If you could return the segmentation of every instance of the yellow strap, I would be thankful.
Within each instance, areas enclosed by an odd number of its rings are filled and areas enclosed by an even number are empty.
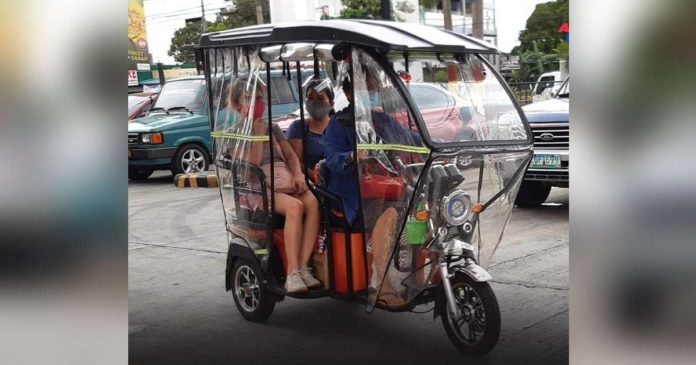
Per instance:
[[[269,141],[269,136],[249,136],[240,134],[230,133],[216,131],[211,133],[212,138],[223,138],[236,139],[255,142],[265,142]]]
[[[408,152],[426,154],[430,153],[430,150],[426,147],[421,147],[405,145],[397,144],[358,144],[357,147],[358,150],[392,150],[404,152]]]

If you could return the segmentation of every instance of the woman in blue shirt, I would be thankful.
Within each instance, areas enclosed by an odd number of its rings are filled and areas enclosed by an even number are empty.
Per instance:
[[[305,109],[308,115],[305,120],[304,124],[307,135],[306,148],[303,148],[302,120],[298,119],[291,124],[286,132],[286,136],[290,144],[304,166],[306,170],[312,170],[319,161],[324,158],[325,150],[324,133],[329,122],[334,103],[334,94],[329,80],[319,80],[315,79],[308,82],[306,86],[306,94]],[[307,155],[304,156],[305,151]]]

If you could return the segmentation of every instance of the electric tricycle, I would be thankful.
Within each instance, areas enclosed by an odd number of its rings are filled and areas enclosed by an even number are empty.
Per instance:
[[[463,353],[481,355],[490,351],[498,340],[501,322],[497,299],[489,283],[492,277],[486,270],[500,242],[526,168],[533,155],[531,130],[518,104],[488,59],[498,52],[491,45],[460,34],[416,24],[363,20],[331,20],[311,22],[262,25],[203,34],[196,52],[207,81],[216,183],[221,197],[229,244],[225,282],[241,315],[252,322],[265,321],[285,296],[303,299],[328,297],[363,304],[369,314],[376,308],[396,312],[414,311],[417,306],[430,309],[440,318],[452,343]],[[271,142],[275,123],[288,115],[274,115],[270,106],[289,91],[277,88],[271,74],[279,72],[296,81],[297,95],[305,95],[304,88],[311,80],[330,88],[335,95],[331,123],[341,123],[350,133],[349,157],[344,162],[345,175],[331,169],[330,155],[310,169],[304,160],[306,184],[319,203],[321,233],[312,253],[311,265],[322,286],[299,294],[285,291],[287,259],[283,230],[285,217],[274,213],[274,193],[279,184],[273,162],[268,170],[249,162],[248,156],[260,147],[272,159],[277,150]],[[229,107],[230,92],[241,83],[251,103],[236,111]],[[409,88],[413,83],[421,90],[437,88],[430,101],[427,91],[416,104]],[[297,100],[299,119],[304,124],[307,110],[301,98]],[[353,201],[335,188],[337,184],[357,194]],[[255,133],[258,123],[268,123],[265,134]],[[438,111],[424,114],[424,108]],[[175,178],[181,183],[186,177]]]

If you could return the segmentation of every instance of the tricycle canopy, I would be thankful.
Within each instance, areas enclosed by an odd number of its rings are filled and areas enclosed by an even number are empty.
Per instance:
[[[532,156],[532,135],[523,114],[502,79],[481,54],[497,52],[493,47],[472,38],[426,26],[392,22],[335,20],[249,27],[202,35],[198,50],[208,80],[211,130],[215,141],[213,154],[230,241],[251,248],[265,269],[274,250],[274,236],[282,226],[282,217],[273,214],[275,181],[264,176],[274,176],[274,158],[280,153],[270,140],[282,138],[283,129],[294,119],[305,120],[303,101],[308,82],[333,89],[335,111],[348,116],[355,137],[351,149],[357,158],[348,177],[359,198],[355,208],[343,200],[343,214],[363,236],[364,250],[368,309],[380,304],[379,294],[386,279],[399,295],[411,300],[434,284],[436,268],[446,254],[432,242],[454,239],[475,248],[477,262],[486,268],[503,235],[524,171]],[[379,212],[392,211],[396,228],[387,242],[392,264],[380,273],[372,266],[371,235]],[[275,115],[280,100],[297,102],[297,114]],[[322,179],[306,178],[313,189],[321,190]],[[288,87],[296,88],[298,93],[288,93]]]

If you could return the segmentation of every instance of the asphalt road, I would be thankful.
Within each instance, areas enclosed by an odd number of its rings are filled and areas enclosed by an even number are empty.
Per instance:
[[[248,323],[238,313],[231,295],[224,288],[226,244],[222,210],[217,189],[178,189],[173,186],[171,174],[161,172],[144,182],[129,182],[129,355],[132,364],[486,364],[562,364],[568,362],[568,284],[569,278],[568,189],[554,189],[544,206],[534,209],[515,209],[505,234],[490,269],[494,279],[493,287],[499,300],[502,318],[502,331],[499,343],[493,351],[483,358],[463,358],[449,341],[439,318],[434,321],[432,314],[374,312],[366,315],[364,306],[331,299],[303,300],[288,298],[277,305],[272,316],[264,324]]]

